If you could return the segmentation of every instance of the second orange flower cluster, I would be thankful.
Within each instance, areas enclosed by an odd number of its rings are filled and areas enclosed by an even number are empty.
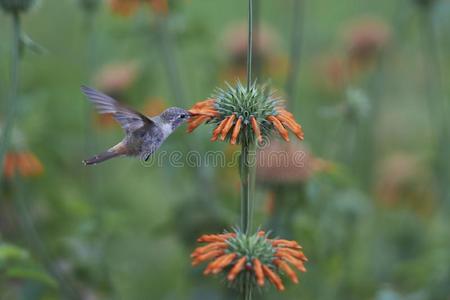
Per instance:
[[[206,261],[210,261],[203,273],[206,275],[225,273],[228,281],[232,282],[245,272],[249,272],[254,277],[257,284],[261,287],[265,286],[266,279],[272,283],[279,291],[283,291],[285,287],[279,274],[285,274],[295,285],[299,282],[298,277],[294,269],[298,269],[302,272],[306,272],[304,265],[307,259],[301,250],[302,248],[297,242],[279,239],[269,239],[263,231],[261,231],[252,236],[247,236],[239,232],[208,235],[204,235],[199,238],[198,242],[207,244],[196,249],[192,254],[192,265],[196,266]]]

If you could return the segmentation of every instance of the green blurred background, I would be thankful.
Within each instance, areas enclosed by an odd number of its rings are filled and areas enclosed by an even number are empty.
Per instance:
[[[108,119],[100,119],[79,91],[82,84],[96,87],[139,109],[153,115],[172,104],[187,107],[210,96],[216,87],[244,75],[247,2],[242,0],[172,0],[167,16],[143,5],[129,18],[114,14],[107,1],[100,1],[98,10],[84,9],[77,0],[43,0],[23,17],[23,31],[36,43],[24,50],[20,68],[20,102],[10,150],[36,156],[44,168],[26,176],[17,171],[14,176],[4,176],[0,188],[0,299],[237,299],[234,291],[227,289],[223,280],[202,276],[201,268],[191,268],[189,255],[199,234],[219,232],[239,223],[239,175],[236,167],[175,167],[165,160],[159,165],[146,166],[134,159],[118,159],[90,168],[82,167],[81,160],[114,144],[121,138],[121,130]],[[450,1],[402,0],[255,0],[257,37],[255,68],[259,82],[271,81],[305,129],[305,141],[292,147],[306,152],[304,168],[286,167],[290,170],[259,170],[274,175],[258,179],[255,224],[278,235],[299,241],[309,259],[299,285],[288,284],[284,294],[269,289],[256,293],[255,299],[307,299],[450,300],[450,182],[448,112],[450,85]],[[237,149],[222,143],[209,143],[211,127],[203,126],[188,136],[183,127],[167,140],[161,151],[223,151],[230,158]],[[0,93],[2,117],[6,114],[9,85],[11,18],[3,12],[0,16]],[[278,180],[276,174],[289,174]]]

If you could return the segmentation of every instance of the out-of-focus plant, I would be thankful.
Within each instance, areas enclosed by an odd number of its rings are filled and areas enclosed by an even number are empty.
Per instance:
[[[4,11],[6,13],[10,15],[12,20],[12,28],[11,71],[11,79],[10,84],[11,88],[7,105],[8,112],[5,119],[4,126],[0,140],[0,170],[3,170],[4,159],[4,155],[8,150],[11,132],[12,128],[13,128],[19,104],[19,65],[21,50],[23,45],[22,40],[21,15],[29,10],[34,5],[35,1],[33,0],[0,0],[0,6]],[[2,178],[3,171],[0,174],[0,179]]]
[[[432,173],[419,158],[414,156],[403,153],[398,153],[389,156],[378,164],[375,185],[375,195],[384,207],[394,207],[399,208],[404,207],[412,209],[418,214],[427,216],[431,214],[434,209],[436,204],[434,200],[436,197],[433,185],[432,177]]]
[[[53,278],[48,275],[34,260],[31,256],[29,252],[15,245],[10,244],[3,242],[0,238],[0,287],[4,287],[0,289],[0,298],[7,295],[3,293],[8,290],[8,286],[4,286],[2,283],[3,280],[23,282],[29,280],[41,283],[50,287],[55,288],[57,285]]]
[[[391,34],[389,26],[383,21],[373,17],[363,17],[352,22],[344,31],[344,38],[350,74],[357,76],[363,71],[371,67],[378,58],[380,53],[385,50],[391,39]]]
[[[278,33],[272,28],[266,24],[259,24],[255,27],[254,50],[254,64],[261,73],[256,76],[281,75],[285,75],[287,67],[285,57],[280,52],[276,45],[279,45],[280,38]],[[227,28],[223,34],[222,41],[220,46],[226,55],[226,66],[221,75],[222,79],[229,80],[244,79],[246,75],[246,58],[248,49],[246,24],[240,23],[236,23]]]
[[[291,235],[294,218],[295,213],[306,204],[306,190],[308,181],[316,174],[333,170],[334,167],[332,163],[316,157],[304,146],[299,143],[290,143],[288,144],[274,141],[262,148],[257,152],[257,161],[256,180],[259,185],[268,189],[268,194],[266,206],[266,212],[269,217],[268,226],[272,230],[277,234],[282,234]]]
[[[441,50],[441,44],[434,20],[434,8],[438,1],[436,0],[416,0],[421,18],[422,51],[425,63],[424,68],[424,81],[427,87],[426,103],[429,111],[429,119],[433,125],[434,133],[433,142],[435,150],[432,160],[435,176],[438,182],[438,187],[441,199],[447,203],[447,207],[450,208],[450,189],[448,183],[450,179],[450,163],[448,159],[448,153],[450,153],[450,126],[448,121],[448,117],[450,110],[449,97],[445,93],[445,86],[446,82],[444,76],[445,73],[442,68],[443,62],[440,56]]]

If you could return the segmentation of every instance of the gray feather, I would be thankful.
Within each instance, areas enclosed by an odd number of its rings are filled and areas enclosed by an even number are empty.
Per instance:
[[[97,111],[102,114],[112,114],[115,119],[119,122],[122,128],[128,132],[136,130],[146,125],[152,124],[154,122],[148,118],[140,113],[135,111],[132,109],[124,106],[112,98],[94,89],[84,86],[82,86],[81,90],[96,107]]]

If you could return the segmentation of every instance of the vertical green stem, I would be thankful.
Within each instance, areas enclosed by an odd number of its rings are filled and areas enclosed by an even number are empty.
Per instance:
[[[247,135],[242,140],[242,150],[240,160],[241,192],[241,229],[247,236],[251,233],[253,210],[254,194],[255,172],[255,141],[250,139]],[[253,35],[253,0],[248,0],[248,41],[247,64],[247,90],[250,90],[252,83],[252,69]],[[248,273],[243,284],[243,289],[242,298],[245,300],[252,300],[252,281]]]
[[[448,99],[444,92],[443,85],[444,81],[439,58],[439,45],[433,24],[430,7],[423,11],[423,49],[428,69],[427,83],[429,96],[428,103],[430,111],[430,118],[432,121],[436,136],[435,148],[436,154],[434,165],[441,200],[446,206],[450,208],[450,190],[448,182],[450,179],[450,163],[448,159],[448,154],[450,150],[450,144],[449,140],[450,128],[447,119],[449,111]]]
[[[244,141],[242,144],[242,149],[240,163],[241,189],[241,230],[247,234],[251,233],[252,222],[253,204],[254,193],[255,171],[255,143],[251,142]]]
[[[20,18],[19,14],[16,12],[12,14],[12,43],[11,66],[11,89],[7,108],[8,112],[2,133],[0,147],[0,181],[3,175],[3,170],[4,158],[9,146],[10,141],[10,137],[17,111],[18,105],[19,76],[20,45],[20,39],[21,27]]]
[[[298,78],[300,67],[300,54],[302,42],[302,14],[303,10],[302,8],[303,0],[294,0],[293,14],[291,38],[290,63],[289,73],[287,78],[286,87],[286,91],[288,98],[290,101],[291,110],[294,110],[295,98],[295,88]]]
[[[242,150],[240,160],[241,191],[241,230],[247,235],[251,234],[252,228],[253,205],[254,199],[255,168],[255,142],[244,137],[242,144]],[[243,299],[247,300],[252,298],[252,291],[251,278],[247,276],[244,282],[243,291]]]
[[[183,102],[185,101],[185,93],[180,75],[180,71],[179,66],[177,63],[176,54],[174,53],[174,49],[173,40],[170,32],[168,29],[168,21],[169,21],[167,16],[158,16],[156,31],[158,48],[165,68],[170,89],[173,95],[176,105],[183,106]]]
[[[252,66],[253,44],[253,0],[249,0],[248,3],[248,40],[247,61],[247,89],[249,90],[252,83]]]

